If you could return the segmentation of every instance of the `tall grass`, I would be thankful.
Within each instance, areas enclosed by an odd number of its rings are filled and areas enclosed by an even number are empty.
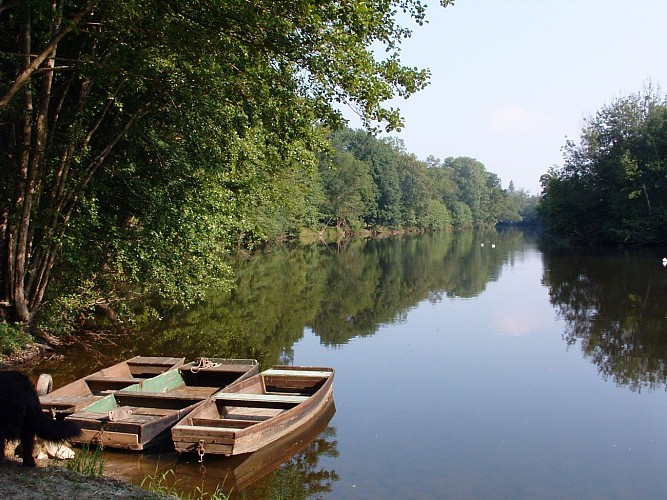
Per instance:
[[[176,478],[175,472],[171,469],[159,473],[156,465],[156,470],[155,474],[146,476],[141,483],[141,487],[149,491],[163,495],[179,498],[186,500],[229,500],[229,495],[225,494],[223,488],[223,484],[218,484],[213,492],[207,493],[202,485],[195,488],[193,493],[186,496],[178,491],[177,484],[180,480]]]
[[[73,459],[67,461],[66,468],[84,475],[95,476],[99,476],[103,475],[105,461],[102,455],[102,449],[99,447],[95,447],[92,451],[89,444],[84,444],[79,453],[77,453]]]

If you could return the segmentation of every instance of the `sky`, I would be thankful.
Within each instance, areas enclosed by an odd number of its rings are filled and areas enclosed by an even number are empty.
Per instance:
[[[639,92],[650,84],[664,95],[667,91],[667,0],[456,0],[454,7],[441,8],[437,0],[430,0],[427,12],[428,25],[414,27],[413,36],[402,45],[403,65],[431,69],[430,86],[407,99],[393,100],[390,105],[400,108],[406,125],[401,132],[389,134],[403,140],[407,151],[424,160],[430,155],[440,158],[467,156],[482,162],[488,171],[498,175],[505,189],[512,180],[517,189],[524,189],[535,195],[540,193],[539,179],[550,167],[562,165],[562,147],[568,138],[578,142],[584,119],[620,97]],[[352,118],[349,126],[356,128],[362,126]]]

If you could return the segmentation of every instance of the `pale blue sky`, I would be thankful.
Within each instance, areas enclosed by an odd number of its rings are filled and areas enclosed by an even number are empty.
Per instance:
[[[456,5],[444,9],[432,0],[427,11],[428,25],[414,28],[413,37],[404,43],[402,59],[405,65],[431,68],[431,85],[408,100],[394,103],[402,110],[406,125],[402,132],[392,134],[404,140],[407,150],[424,159],[431,154],[442,159],[451,156],[469,156],[477,159],[501,178],[504,188],[513,180],[516,187],[540,194],[539,177],[553,165],[562,163],[561,148],[567,138],[578,140],[583,120],[617,97],[641,91],[649,81],[667,92],[667,0],[456,0]],[[352,120],[351,127],[360,126]]]

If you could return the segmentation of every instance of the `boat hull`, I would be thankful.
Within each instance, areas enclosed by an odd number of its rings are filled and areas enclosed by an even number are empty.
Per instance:
[[[330,368],[312,367],[291,367],[277,366],[244,381],[232,385],[211,397],[172,428],[172,438],[176,450],[182,452],[204,454],[219,454],[230,456],[254,452],[295,431],[317,417],[332,402],[334,370]]]
[[[215,358],[208,361],[211,366],[194,368],[195,364],[191,363],[138,384],[113,393],[66,417],[66,420],[77,422],[81,427],[82,431],[78,437],[73,438],[73,442],[81,444],[87,443],[128,450],[140,450],[162,444],[170,441],[170,428],[212,395],[231,383],[243,380],[258,373],[258,365],[256,360],[228,360]]]

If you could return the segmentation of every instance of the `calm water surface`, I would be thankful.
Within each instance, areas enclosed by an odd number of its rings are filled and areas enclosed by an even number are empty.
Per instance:
[[[349,243],[344,247],[277,248],[238,264],[239,283],[233,294],[211,292],[209,301],[194,311],[174,311],[129,344],[125,340],[86,351],[85,356],[71,356],[40,368],[54,372],[57,385],[99,366],[134,354],[256,357],[265,368],[276,362],[331,366],[337,370],[334,391],[336,411],[308,432],[261,458],[265,461],[285,451],[296,456],[282,458],[258,473],[260,457],[241,464],[228,459],[206,460],[203,470],[194,458],[163,454],[108,453],[107,471],[139,484],[145,476],[170,469],[182,480],[175,486],[189,492],[196,486],[211,491],[220,480],[244,470],[250,486],[239,480],[233,495],[243,498],[661,498],[667,497],[667,391],[667,272],[658,253],[642,251],[555,251],[540,247],[533,236],[516,231],[428,235]]]

